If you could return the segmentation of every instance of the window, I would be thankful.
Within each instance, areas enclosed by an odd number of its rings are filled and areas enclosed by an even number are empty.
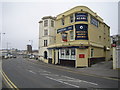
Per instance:
[[[69,49],[66,49],[66,55],[69,55]]]
[[[62,18],[61,23],[62,21],[62,25],[64,25],[64,18]]]
[[[47,27],[48,25],[48,20],[44,20],[44,27]]]
[[[46,28],[44,31],[44,36],[48,35],[48,30]]]
[[[65,58],[69,58],[70,53],[69,55],[69,49],[66,49],[65,51],[66,53]]]
[[[54,22],[55,21],[51,20],[51,27],[54,27]]]
[[[70,14],[70,22],[72,23],[74,19],[73,17],[73,13],[71,16]]]
[[[59,57],[60,55],[60,59],[75,60],[76,56],[75,58],[76,54],[75,56],[75,48],[70,49],[68,48],[66,49],[61,49],[59,50],[60,54]]]
[[[73,40],[74,38],[74,32],[72,31],[70,31],[70,40]]]
[[[91,15],[91,24],[92,24],[97,27],[98,27],[99,23],[99,21],[93,17]]]
[[[91,49],[91,57],[93,57],[94,53],[94,49]]]
[[[64,58],[64,49],[62,49],[60,50],[61,56],[61,58]]]
[[[46,48],[47,44],[47,40],[44,40],[44,45]]]
[[[75,49],[73,49],[75,48],[71,49],[71,55],[75,55]]]

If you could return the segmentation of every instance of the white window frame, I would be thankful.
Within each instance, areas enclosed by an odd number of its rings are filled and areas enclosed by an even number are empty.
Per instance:
[[[44,29],[44,36],[47,36],[48,34],[48,29]],[[46,33],[47,33],[47,34],[46,35]]]
[[[59,59],[63,59],[72,60],[76,60],[76,53],[75,55],[71,55],[71,51],[72,51],[70,47],[69,49],[69,55],[66,55],[66,49],[60,49],[59,50]],[[61,52],[63,50],[64,51],[64,55],[62,57]]]
[[[48,20],[44,20],[44,27],[47,27],[48,25]]]

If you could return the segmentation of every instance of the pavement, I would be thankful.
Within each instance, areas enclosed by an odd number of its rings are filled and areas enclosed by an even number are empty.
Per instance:
[[[100,62],[91,66],[91,67],[84,68],[80,68],[76,69],[79,71],[83,71],[82,72],[94,75],[98,75],[99,76],[113,78],[120,79],[120,75],[118,74],[120,70],[113,69],[112,64],[113,66],[113,62],[111,61],[102,61],[104,62]]]

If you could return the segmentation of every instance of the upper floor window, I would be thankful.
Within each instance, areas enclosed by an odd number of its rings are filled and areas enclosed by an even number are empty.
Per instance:
[[[94,55],[94,49],[91,49],[91,57],[95,56]]]
[[[44,36],[48,35],[48,30],[46,28],[44,31]]]
[[[72,31],[70,31],[70,40],[73,40],[74,38],[74,32]]]
[[[72,23],[74,20],[73,14],[71,15],[70,16],[70,22]]]
[[[66,24],[65,23],[64,18],[62,18],[61,21],[62,25]]]
[[[90,20],[91,24],[92,24],[96,26],[97,27],[98,27],[99,21],[93,17],[91,15],[91,22]]]
[[[44,40],[44,45],[46,48],[47,44],[47,40]]]
[[[44,27],[47,27],[48,25],[48,20],[44,20]]]
[[[51,20],[51,27],[54,27],[54,22],[55,21]]]

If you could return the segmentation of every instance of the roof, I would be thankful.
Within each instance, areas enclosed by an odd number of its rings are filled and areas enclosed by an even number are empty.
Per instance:
[[[43,20],[46,19],[51,19],[55,20],[57,18],[55,17],[50,16],[46,16],[42,18]]]
[[[39,21],[39,23],[42,23],[44,21]]]
[[[56,16],[58,17],[55,19],[59,19],[62,18],[63,15],[66,16],[72,13],[79,12],[80,11],[87,12],[93,16],[97,18],[95,19],[97,19],[102,22],[103,22],[103,19],[97,15],[98,14],[92,11],[92,10],[85,6],[77,6],[73,8],[62,13]]]

